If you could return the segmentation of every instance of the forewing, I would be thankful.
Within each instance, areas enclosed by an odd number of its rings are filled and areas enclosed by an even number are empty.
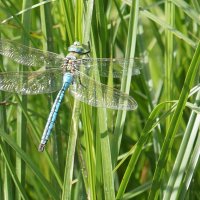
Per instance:
[[[10,58],[16,62],[27,66],[33,66],[42,67],[44,66],[48,68],[57,67],[61,66],[63,63],[63,57],[58,54],[46,51],[42,51],[38,49],[33,48],[23,45],[7,40],[0,40],[0,54],[6,56]]]
[[[79,67],[83,66],[84,73],[88,73],[89,74],[92,70],[94,71],[98,71],[100,75],[106,77],[110,75],[111,75],[115,78],[119,78],[122,77],[122,74],[128,75],[126,74],[130,73],[128,70],[130,67],[132,75],[136,75],[140,74],[140,69],[141,69],[143,65],[143,61],[142,58],[134,58],[126,59],[114,58],[116,59],[108,58],[85,58],[81,60],[77,60],[77,63],[79,63]]]

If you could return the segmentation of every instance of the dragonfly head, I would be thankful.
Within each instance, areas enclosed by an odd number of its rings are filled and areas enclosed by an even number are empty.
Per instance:
[[[90,52],[89,46],[85,45],[82,45],[79,41],[75,41],[69,48],[68,46],[68,51],[71,52],[77,53],[77,54],[81,55],[86,54]]]

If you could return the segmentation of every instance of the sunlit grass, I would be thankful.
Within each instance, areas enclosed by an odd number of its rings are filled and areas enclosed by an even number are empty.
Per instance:
[[[140,74],[136,76],[123,76],[121,80],[113,81],[112,77],[100,80],[111,86],[115,86],[134,97],[138,104],[137,110],[128,112],[107,110],[103,108],[94,108],[77,101],[67,92],[60,109],[58,118],[45,152],[39,153],[37,149],[51,106],[57,94],[30,96],[19,96],[1,91],[0,98],[0,199],[105,199],[109,200],[116,199],[197,199],[199,194],[199,174],[198,170],[199,144],[199,84],[199,66],[200,62],[199,43],[199,27],[200,5],[198,1],[194,0],[189,3],[181,0],[177,1],[130,1],[79,1],[67,0],[41,2],[25,0],[21,2],[14,0],[1,0],[0,7],[0,37],[16,41],[23,44],[65,55],[67,54],[67,47],[77,39],[85,44],[90,43],[92,57],[142,57],[144,61]],[[1,71],[5,71],[9,68],[20,70],[27,70],[27,66],[21,66],[0,57]]]

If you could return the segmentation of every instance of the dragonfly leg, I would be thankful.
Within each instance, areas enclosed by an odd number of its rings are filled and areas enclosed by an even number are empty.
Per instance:
[[[82,83],[80,76],[80,74],[78,77],[80,85],[84,87],[86,90],[86,86]]]
[[[0,106],[7,106],[17,104],[16,102],[12,102],[8,101],[4,100],[6,101],[1,101],[0,104]]]

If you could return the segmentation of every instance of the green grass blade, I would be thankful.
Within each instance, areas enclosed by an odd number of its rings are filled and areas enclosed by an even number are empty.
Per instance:
[[[137,33],[138,17],[139,5],[139,1],[133,1],[131,9],[131,15],[129,23],[128,33],[128,37],[127,41],[126,48],[125,58],[133,58],[135,53],[136,39]],[[118,111],[117,116],[115,127],[114,137],[111,145],[112,147],[112,159],[113,165],[114,165],[117,159],[118,154],[121,144],[121,140],[124,126],[126,115],[126,111]],[[129,71],[128,76],[123,75],[122,79],[121,90],[122,91],[126,93],[129,93],[131,80],[131,75],[130,71],[132,70],[129,66]]]
[[[38,130],[33,121],[28,113],[26,109],[24,109],[23,105],[19,97],[17,95],[16,97],[17,101],[21,108],[25,117],[26,117],[26,119],[30,127],[36,136],[37,142],[38,145],[39,143],[41,138]],[[50,156],[46,150],[44,153],[44,154],[47,161],[49,167],[53,173],[60,187],[61,189],[62,187],[62,181],[54,164],[53,163],[52,158],[51,160]],[[35,150],[37,149],[36,147]],[[36,152],[38,153],[37,150]]]
[[[96,158],[100,157],[97,161],[96,163],[101,165],[102,166],[97,165],[96,167],[97,179],[96,181],[100,181],[99,179],[101,176],[101,183],[98,183],[98,185],[102,184],[103,186],[103,191],[102,189],[98,189],[98,196],[101,196],[100,194],[100,190],[102,190],[102,197],[109,200],[115,199],[114,183],[112,171],[112,166],[111,155],[110,142],[107,124],[107,114],[105,108],[98,108],[97,111],[97,121],[95,125],[98,124],[97,128],[96,145],[97,143],[96,150]],[[105,42],[107,38],[106,27],[106,22],[105,8],[103,3],[99,1],[95,6],[95,10],[93,20],[93,25],[92,29],[93,33],[94,48],[93,53],[92,51],[94,57],[98,56],[103,57],[106,55],[106,42]],[[95,75],[95,79],[100,82],[100,78],[97,72]],[[97,95],[101,95],[100,91]],[[98,23],[95,22],[97,21]],[[95,37],[98,36],[97,38]]]
[[[71,44],[73,42],[74,36],[73,37],[74,29],[74,25],[73,27],[74,21],[74,10],[72,5],[73,1],[69,0],[71,1],[60,0],[62,1],[59,1],[59,9],[61,13],[61,16],[63,16],[61,19],[62,25],[62,29],[64,30],[61,30],[64,38],[65,36],[65,42],[66,40]],[[67,31],[67,35],[66,33]],[[69,37],[66,37],[67,36]]]
[[[189,67],[183,87],[178,103],[177,107],[173,115],[170,126],[165,139],[158,162],[153,181],[152,185],[152,189],[149,196],[149,199],[157,199],[159,191],[160,182],[162,178],[162,171],[164,170],[169,154],[168,154],[171,148],[174,141],[174,138],[181,120],[183,110],[184,110],[190,89],[194,83],[194,81],[198,68],[200,64],[200,43],[199,43],[194,54],[191,64]]]
[[[8,144],[17,152],[19,157],[30,167],[33,172],[37,177],[42,184],[44,188],[49,192],[47,193],[55,199],[59,199],[58,193],[52,186],[44,177],[42,173],[39,169],[37,165],[35,164],[34,163],[28,155],[15,143],[11,137],[1,131],[0,134],[0,135],[7,143]]]
[[[27,123],[26,118],[23,113],[21,108],[19,106],[18,110],[17,125],[17,136],[16,141],[19,146],[24,150],[26,149],[26,133]],[[25,186],[25,164],[23,160],[21,160],[21,158],[17,156],[16,159],[16,172],[19,179],[23,187]],[[27,12],[22,15],[22,23],[23,27],[27,30],[25,31],[28,32],[30,31],[30,20],[31,20],[30,16],[30,12]],[[27,107],[27,98],[26,96],[22,96],[21,99],[23,106],[23,107],[26,111]],[[22,43],[26,45],[28,44],[28,38],[26,34],[27,33],[23,34],[22,35]],[[30,7],[31,3],[31,1],[24,0],[23,3],[23,9]],[[19,66],[19,72],[20,70],[24,71],[25,70],[24,67]],[[20,199],[21,194],[18,194],[18,199]]]
[[[54,44],[52,28],[53,24],[53,19],[51,13],[51,5],[49,4],[45,5],[40,7],[41,19],[41,24],[42,30],[44,37],[42,43],[43,41],[43,44],[44,50],[48,50],[49,51],[54,52]],[[64,174],[64,169],[62,145],[62,133],[60,130],[59,116],[58,114],[55,126],[55,134],[52,134],[53,140],[53,158],[54,162],[60,173],[60,177],[62,177],[63,172]],[[53,104],[54,99],[55,101],[56,95],[57,94],[53,94],[51,100],[51,102],[49,102],[50,108]],[[59,189],[58,185],[55,179],[52,176],[52,183],[57,187],[57,191]]]
[[[160,19],[150,12],[146,10],[140,10],[140,13],[144,16],[152,20],[156,23],[158,24],[165,29],[167,29],[173,33],[176,37],[181,39],[185,41],[186,43],[190,45],[194,48],[197,46],[197,42],[195,42],[189,38],[173,27],[168,24],[163,20]]]
[[[135,168],[136,163],[140,155],[145,144],[149,138],[150,136],[151,131],[160,123],[156,120],[159,114],[165,106],[165,103],[162,103],[155,107],[151,113],[146,123],[144,128],[138,141],[134,147],[132,156],[131,157],[125,172],[117,194],[117,198],[122,198],[123,195],[130,178],[132,173]],[[123,159],[120,163],[120,164],[125,161]],[[125,158],[126,160],[126,157]]]
[[[192,20],[196,23],[200,25],[200,20],[199,22],[200,16],[200,14],[194,9],[186,2],[181,0],[175,0],[171,1],[171,2],[176,5],[191,18],[192,18]]]
[[[110,146],[109,137],[106,124],[106,117],[105,119],[106,114],[106,110],[104,109],[98,109],[99,130],[100,138],[101,157],[102,167],[103,174],[102,172],[103,177],[104,191],[104,198],[107,200],[114,200],[115,198],[114,187],[114,183],[112,171],[111,153]]]
[[[198,135],[196,143],[194,147],[193,153],[191,154],[191,158],[189,163],[187,163],[188,167],[187,168],[186,174],[184,180],[181,185],[180,187],[179,194],[179,198],[182,199],[180,198],[185,198],[185,197],[187,193],[193,177],[194,177],[194,175],[199,158],[200,146],[200,136],[198,132]],[[197,122],[198,124],[199,126],[199,121]]]
[[[192,0],[192,4],[196,9],[199,13],[200,10],[200,5],[198,1],[199,0]]]
[[[8,170],[12,177],[12,179],[14,182],[18,190],[19,195],[23,198],[21,199],[28,200],[28,198],[24,190],[24,189],[23,185],[19,182],[18,178],[15,172],[14,166],[12,164],[10,159],[9,160],[9,156],[10,158],[9,153],[7,149],[6,151],[6,147],[0,139],[0,146],[1,152],[5,160],[6,165]],[[7,198],[15,198],[11,196],[10,197],[11,193],[10,195],[8,194],[9,195],[4,194],[4,197]],[[11,188],[6,188],[8,189],[6,190],[11,192]],[[7,185],[7,187],[11,187],[11,185]],[[6,174],[8,174],[7,172]]]
[[[90,41],[90,33],[92,18],[94,4],[94,0],[88,0],[87,6],[86,4],[85,7],[85,26],[83,28],[84,35],[83,42],[86,43],[89,41]]]
[[[139,1],[133,1],[132,4],[131,11],[131,15],[129,23],[128,33],[128,37],[126,51],[126,58],[133,57],[134,57],[135,51],[136,40],[137,32],[138,17],[139,5]],[[112,142],[112,149],[113,163],[115,163],[118,155],[119,150],[121,145],[121,141],[123,130],[124,125],[126,116],[126,112],[124,111],[118,111],[115,128],[115,132],[114,134],[115,136]],[[130,88],[131,77],[131,73],[128,74],[130,75],[126,77],[124,76],[123,75],[122,81],[121,90],[126,93],[128,93]],[[121,182],[116,198],[118,199],[122,198],[123,195],[125,191],[126,185],[127,187],[128,180],[123,181],[125,182]],[[130,67],[129,70],[131,70]]]
[[[142,185],[137,188],[136,188],[128,193],[125,193],[123,197],[123,200],[133,199],[134,198],[146,191],[149,190],[150,186],[151,188],[151,182],[148,182]]]
[[[65,171],[64,178],[63,191],[62,198],[63,200],[67,199],[71,199],[71,194],[72,184],[71,186],[73,175],[74,162],[75,152],[76,143],[78,132],[79,117],[80,111],[80,104],[79,102],[75,100],[74,102],[74,106],[72,116],[71,128],[69,137],[67,153],[66,160]],[[85,14],[85,19],[90,20],[91,20],[92,11],[93,7],[93,3],[92,1],[88,1],[87,7],[87,11]],[[76,31],[81,30],[82,30],[82,17],[76,15],[76,27],[78,27],[81,29],[76,28]],[[89,25],[85,27],[84,33],[90,34],[89,33],[90,28],[91,24],[90,21],[84,24]],[[76,14],[77,13],[83,13],[82,9],[84,8],[81,6],[77,6]],[[83,40],[85,42],[89,40],[89,35],[84,35]],[[80,33],[76,32],[75,35],[81,37]],[[83,39],[79,38],[80,42]],[[84,186],[87,188],[87,185]]]
[[[184,135],[179,151],[177,155],[176,162],[175,160],[174,166],[171,172],[171,175],[169,179],[168,184],[166,187],[163,199],[170,199],[168,198],[176,199],[178,195],[179,190],[175,189],[178,188],[180,186],[185,172],[183,169],[186,169],[188,165],[190,157],[191,157],[191,153],[193,150],[194,143],[198,132],[199,123],[199,116],[193,111],[190,118],[187,126]],[[200,93],[198,93],[196,99],[197,106],[199,104],[198,102],[200,97]],[[184,196],[182,195],[181,195],[182,197]]]
[[[167,29],[165,31],[165,39],[166,43],[165,54],[165,97],[166,99],[164,100],[171,100],[173,97],[172,82],[173,84],[172,68],[174,60],[173,51],[174,51],[173,48],[174,44],[173,42],[174,40],[172,32]],[[166,1],[165,6],[165,14],[167,23],[171,25],[173,28],[175,20],[174,17],[174,13],[175,11],[173,3],[171,2]],[[168,130],[170,122],[170,118],[168,118],[166,122],[166,130]],[[168,110],[170,108],[167,108],[167,109]],[[168,104],[166,105],[168,106]]]
[[[15,16],[10,16],[10,17],[6,19],[1,22],[2,24],[8,22],[8,21],[13,19],[15,17],[21,15],[26,12],[41,6],[42,5],[46,4],[47,3],[55,1],[56,0],[48,0],[44,2],[41,2],[32,6],[21,11],[15,14],[13,15]],[[9,1],[12,5],[14,7],[15,7],[14,4],[13,4]]]
[[[3,192],[4,190],[4,197],[8,199],[12,199],[13,198],[13,194],[12,187],[11,178],[9,170],[10,169],[6,166],[8,165],[1,166],[0,168],[1,169],[1,167],[4,168],[2,169],[4,172],[4,185],[2,182],[4,189],[2,192],[2,196],[0,193],[0,198],[3,198]],[[8,129],[7,124],[7,119],[6,108],[5,106],[1,106],[0,109],[0,122],[2,130],[7,133]],[[5,93],[3,91],[0,95],[0,101],[4,101],[5,97]],[[7,149],[7,151],[9,147],[1,140],[1,137],[0,140],[1,146],[5,145]],[[2,67],[3,65],[3,61],[1,56],[0,58],[0,63]],[[5,157],[5,159],[10,158],[10,154],[8,153]]]
[[[75,150],[77,137],[78,131],[78,123],[80,110],[79,109],[80,107],[79,102],[75,102],[74,104],[74,108],[72,116],[72,124],[69,136],[68,142],[68,146],[67,151],[65,168],[64,179],[63,187],[62,200],[71,199],[71,190],[72,186],[73,170],[74,164]]]
[[[85,159],[86,166],[87,172],[86,170],[87,176],[87,184],[85,185],[88,198],[92,199],[96,199],[96,187],[95,189],[96,181],[96,170],[95,166],[96,162],[94,144],[94,138],[93,134],[94,134],[92,130],[90,116],[91,116],[89,110],[88,106],[84,105],[83,105],[81,110],[82,110],[83,126],[84,134],[85,148],[86,146]],[[84,170],[84,165],[82,167]]]

